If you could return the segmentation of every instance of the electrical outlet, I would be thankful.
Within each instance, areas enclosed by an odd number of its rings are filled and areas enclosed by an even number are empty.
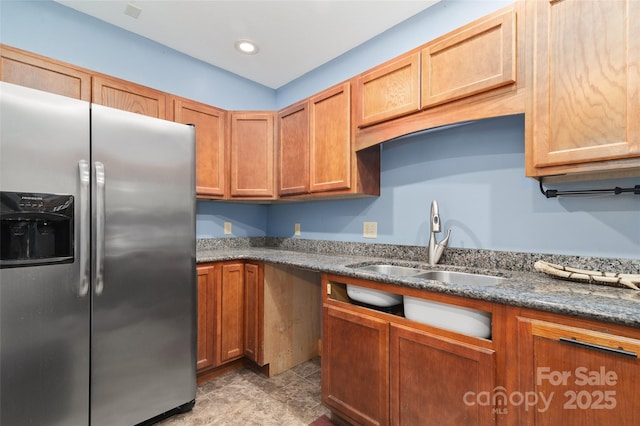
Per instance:
[[[363,225],[363,237],[368,238],[377,238],[377,222],[364,222]]]
[[[294,235],[297,236],[301,235],[301,227],[300,223],[295,223],[294,228]]]
[[[232,234],[232,223],[230,222],[224,222],[224,233],[225,235],[229,235]]]

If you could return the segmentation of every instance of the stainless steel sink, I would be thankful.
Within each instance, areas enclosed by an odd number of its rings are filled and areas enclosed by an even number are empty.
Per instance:
[[[357,269],[364,271],[376,272],[382,274],[400,276],[415,276],[419,274],[424,273],[424,270],[414,268],[410,267],[401,266],[386,264],[371,264],[373,265],[358,266]]]
[[[431,271],[423,272],[412,276],[415,278],[419,278],[440,281],[440,282],[456,284],[479,286],[490,286],[497,285],[504,281],[504,278],[500,277],[479,274],[451,271],[445,271],[433,270]]]

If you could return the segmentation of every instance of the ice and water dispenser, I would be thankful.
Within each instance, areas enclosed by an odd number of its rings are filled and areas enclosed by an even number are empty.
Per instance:
[[[73,246],[74,234],[74,199],[72,195],[14,192],[1,191],[0,196],[0,268],[31,266],[52,263],[72,263],[74,254]]]

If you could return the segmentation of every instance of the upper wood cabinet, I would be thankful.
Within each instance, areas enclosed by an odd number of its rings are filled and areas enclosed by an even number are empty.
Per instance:
[[[526,51],[524,16],[525,4],[522,0],[450,32],[386,64],[360,75],[355,96],[358,128],[355,137],[355,149],[361,150],[401,136],[437,127],[460,122],[521,113],[525,111],[526,83],[523,64]],[[367,88],[365,81],[369,81],[371,88]]]
[[[279,136],[278,140],[279,158],[279,195],[283,196],[290,195],[305,194],[309,192],[309,169],[310,165],[309,152],[309,103],[307,99],[280,111],[278,115],[278,128]]]
[[[351,156],[352,152],[351,133],[351,99],[350,82],[345,82],[324,91],[310,98],[309,103],[310,131],[310,192],[321,192],[351,188]]]
[[[513,424],[557,425],[568,424],[599,424],[603,425],[626,424],[630,425],[640,423],[640,412],[636,398],[640,374],[640,332],[636,330],[623,330],[619,327],[533,313],[527,313],[517,316],[517,344],[512,345],[518,352],[509,356],[518,362],[513,371],[518,380],[518,387],[512,392],[542,396],[528,410],[522,405],[518,411],[519,416]]]
[[[227,115],[226,111],[190,100],[179,98],[174,98],[174,121],[181,123],[194,125],[196,130],[196,195],[201,198],[219,198],[225,195],[226,182],[225,156],[226,126]]]
[[[413,52],[390,61],[360,75],[357,79],[354,95],[354,107],[357,127],[362,127],[384,121],[420,110],[420,52]]]
[[[559,0],[557,1],[528,1],[527,15],[530,19],[532,43],[528,66],[531,93],[526,113],[526,172],[528,176],[539,176],[640,167],[640,61],[640,2],[633,0],[609,1],[605,0],[591,1]]]
[[[275,112],[263,111],[265,112],[232,112],[230,130],[230,193],[231,197],[240,197],[270,199],[275,197],[274,161],[275,141]]]
[[[112,77],[101,75],[94,75],[92,81],[92,100],[94,103],[118,109],[162,119],[167,119],[167,94],[163,92],[130,82]]]
[[[516,14],[512,8],[497,15],[491,15],[477,21],[472,25],[455,31],[433,43],[429,43],[422,51],[422,109],[513,83],[516,79]]]
[[[278,116],[279,134],[279,194],[283,197],[326,197],[330,198],[357,195],[379,195],[380,148],[375,148],[366,152],[356,153],[353,144],[354,137],[353,116],[351,105],[351,80],[339,84],[309,98],[281,110]]]
[[[91,101],[91,74],[87,71],[65,63],[8,46],[0,44],[0,80],[6,82],[81,100]]]

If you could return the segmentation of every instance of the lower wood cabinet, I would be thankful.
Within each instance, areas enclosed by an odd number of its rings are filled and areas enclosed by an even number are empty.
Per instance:
[[[574,320],[525,314],[517,317],[518,355],[517,375],[518,383],[517,393],[529,396],[524,403],[515,408],[519,415],[516,421],[520,424],[551,425],[589,424],[594,425],[631,425],[640,424],[640,412],[637,399],[640,380],[640,329],[621,329],[604,324],[584,323]],[[511,404],[518,401],[510,399]]]
[[[201,265],[197,268],[198,283],[197,348],[197,371],[201,373],[240,358],[244,355],[244,328],[245,324],[244,315],[244,262],[232,261]]]
[[[208,379],[224,368],[249,360],[262,367],[264,373],[270,376],[278,374],[312,358],[319,354],[318,344],[320,337],[320,274],[316,272],[246,260],[201,263],[197,268],[198,290],[197,372],[200,378]]]
[[[264,337],[263,327],[264,311],[264,286],[263,269],[261,265],[252,263],[246,263],[244,267],[244,356],[260,365],[264,365],[263,349]]]
[[[215,350],[216,346],[215,339],[216,334],[215,327],[216,301],[214,266],[201,266],[197,268],[197,311],[197,362],[196,367],[199,372],[216,366],[216,355]]]
[[[219,345],[219,363],[222,364],[244,356],[244,265],[242,262],[222,263],[219,268],[218,277],[216,284],[216,292],[218,297],[217,306],[217,333]]]
[[[322,402],[340,417],[355,424],[370,425],[489,425],[497,424],[493,407],[477,403],[477,396],[491,392],[496,386],[496,359],[492,341],[460,335],[415,323],[395,314],[391,314],[351,304],[344,294],[344,282],[359,285],[366,282],[343,277],[336,283],[325,276],[323,284],[332,296],[324,295],[323,312]]]
[[[357,424],[378,425],[387,425],[389,420],[389,321],[325,304],[323,308],[322,402],[344,418]]]
[[[478,404],[477,396],[493,390],[495,386],[495,356],[493,350],[474,346],[403,325],[390,324],[390,391],[391,425],[491,425],[496,423],[495,416],[491,406]]]

